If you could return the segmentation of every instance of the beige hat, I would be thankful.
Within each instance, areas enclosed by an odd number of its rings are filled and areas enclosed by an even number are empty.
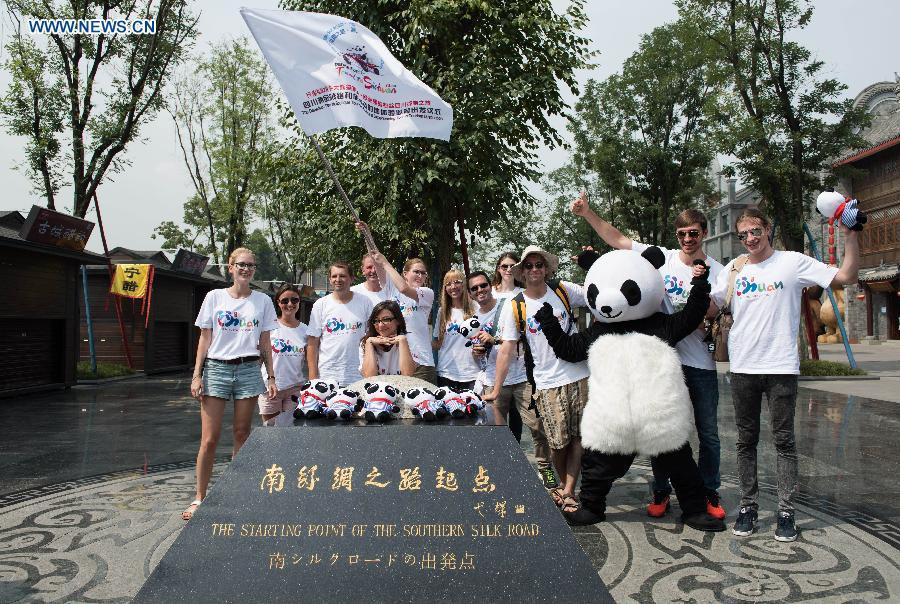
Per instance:
[[[523,264],[526,258],[533,253],[543,257],[546,265],[548,275],[555,273],[559,264],[559,260],[557,256],[546,251],[536,246],[527,246],[521,255],[522,261],[513,266],[511,270],[513,277],[517,280],[522,281]]]

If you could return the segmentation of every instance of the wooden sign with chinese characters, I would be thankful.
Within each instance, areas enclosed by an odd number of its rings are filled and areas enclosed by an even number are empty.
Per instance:
[[[202,274],[206,267],[209,261],[209,257],[183,249],[179,249],[173,261],[172,266],[173,270],[196,275]]]
[[[33,205],[26,220],[23,224],[19,234],[23,239],[33,242],[47,244],[76,251],[82,251],[90,237],[94,223],[85,220]]]
[[[135,602],[246,602],[249,596],[256,601],[392,602],[475,601],[543,602],[561,599],[576,602],[613,601],[508,429],[501,426],[479,427],[395,423],[385,427],[256,429],[137,595]]]

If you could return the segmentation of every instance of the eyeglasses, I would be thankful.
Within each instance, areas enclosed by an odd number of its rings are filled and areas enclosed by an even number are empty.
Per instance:
[[[373,325],[378,325],[387,324],[396,320],[396,318],[394,317],[389,317],[385,318],[375,319],[372,321]]]
[[[256,269],[258,265],[254,263],[237,262],[233,265],[241,269],[246,270],[254,270]]]
[[[539,270],[544,268],[545,264],[543,262],[527,263],[526,261],[523,265],[524,270],[528,270],[537,269]]]
[[[280,305],[297,304],[299,303],[300,299],[299,297],[292,297],[288,298],[283,298],[278,301]]]
[[[741,241],[745,241],[750,234],[756,238],[760,238],[764,230],[760,227],[756,227],[743,231],[739,231],[737,234],[738,239]]]
[[[684,239],[689,236],[694,239],[698,239],[701,234],[700,230],[693,229],[685,231],[676,231],[676,237],[680,240]]]
[[[455,280],[445,283],[445,287],[447,287],[453,285],[463,285],[463,281],[459,280]]]
[[[413,269],[411,272],[416,275],[424,277],[428,275],[427,271]]]
[[[510,270],[516,265],[514,264],[500,264],[498,268],[503,270],[506,271]]]
[[[469,288],[470,292],[474,293],[480,291],[478,290],[486,289],[490,287],[490,283],[484,282],[472,286]]]

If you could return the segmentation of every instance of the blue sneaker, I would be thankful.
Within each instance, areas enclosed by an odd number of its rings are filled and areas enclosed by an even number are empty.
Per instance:
[[[732,531],[735,536],[748,536],[755,532],[758,519],[758,515],[756,509],[748,507],[741,507]]]
[[[798,532],[795,526],[794,514],[792,512],[780,511],[778,515],[777,527],[775,531],[775,540],[783,542],[791,542],[797,540]]]

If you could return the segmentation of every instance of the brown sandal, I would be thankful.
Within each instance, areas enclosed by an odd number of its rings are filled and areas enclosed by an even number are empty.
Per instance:
[[[561,511],[568,513],[573,513],[577,511],[580,507],[579,503],[574,496],[570,495],[565,495],[562,500],[562,504],[558,507],[560,507]]]
[[[558,508],[562,507],[564,501],[565,495],[561,488],[553,488],[548,491],[555,504]]]

